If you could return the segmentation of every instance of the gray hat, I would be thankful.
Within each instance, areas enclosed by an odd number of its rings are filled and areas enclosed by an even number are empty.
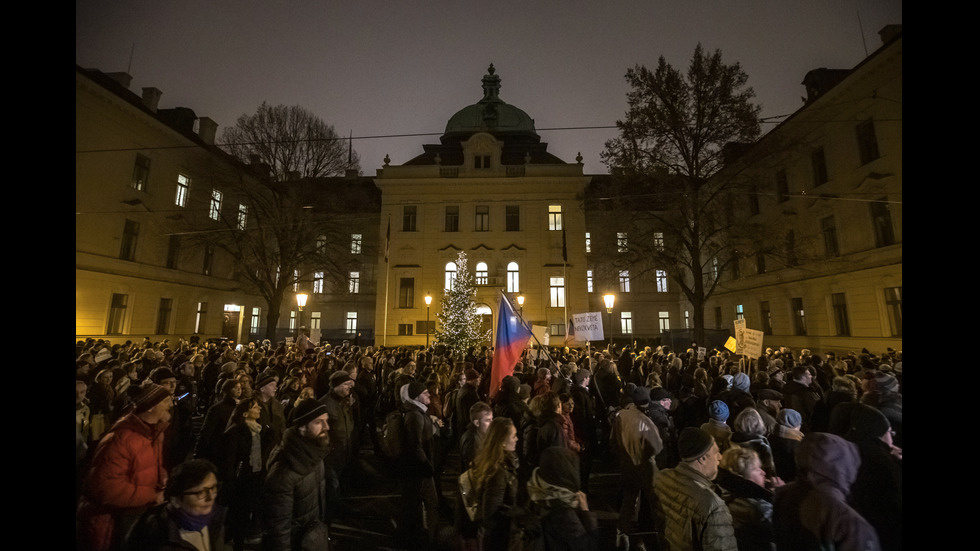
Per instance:
[[[291,424],[296,427],[305,425],[322,415],[328,413],[327,406],[315,399],[311,398],[307,398],[300,401],[293,409],[290,415],[292,420]]]
[[[781,425],[793,428],[799,428],[802,424],[802,416],[797,410],[786,408],[779,411],[776,416],[776,421]]]

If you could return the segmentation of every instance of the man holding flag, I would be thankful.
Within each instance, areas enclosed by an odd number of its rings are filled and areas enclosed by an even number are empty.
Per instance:
[[[532,334],[528,328],[517,314],[505,295],[501,293],[492,363],[489,396],[491,400],[500,388],[504,376],[512,375],[515,367]]]

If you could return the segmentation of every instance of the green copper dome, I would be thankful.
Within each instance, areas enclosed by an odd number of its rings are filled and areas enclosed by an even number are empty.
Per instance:
[[[449,119],[442,141],[466,138],[477,132],[486,132],[496,135],[506,134],[511,135],[517,134],[539,139],[534,127],[534,121],[522,110],[506,103],[499,98],[500,78],[496,76],[494,66],[491,64],[482,80],[483,98],[475,104],[465,107],[457,112]]]

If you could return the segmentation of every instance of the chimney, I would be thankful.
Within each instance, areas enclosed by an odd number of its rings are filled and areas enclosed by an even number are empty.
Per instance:
[[[199,136],[204,142],[210,145],[214,145],[216,133],[218,127],[217,123],[208,117],[199,117]]]
[[[105,73],[106,76],[112,79],[128,89],[130,85],[132,80],[132,76],[125,72],[113,72],[111,73]]]
[[[881,39],[883,44],[890,42],[894,38],[902,34],[902,24],[890,24],[882,28],[878,33]]]
[[[154,112],[157,112],[159,101],[162,95],[162,91],[153,87],[143,87],[143,92],[142,99],[144,106]]]

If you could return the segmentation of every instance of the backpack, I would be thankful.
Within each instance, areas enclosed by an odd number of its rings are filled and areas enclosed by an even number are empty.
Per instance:
[[[405,428],[404,412],[397,409],[388,413],[385,418],[380,441],[380,446],[385,458],[393,462],[400,459],[404,450]]]

